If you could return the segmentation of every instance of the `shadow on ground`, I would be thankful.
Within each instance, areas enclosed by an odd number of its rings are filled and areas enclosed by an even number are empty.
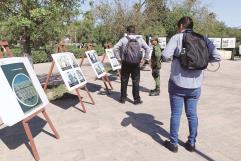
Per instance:
[[[65,93],[62,97],[55,100],[51,101],[50,102],[60,108],[63,108],[61,109],[67,110],[72,107],[82,112],[85,112],[82,109],[78,96],[70,93]],[[83,101],[83,103],[91,104],[93,103],[89,102]],[[78,103],[80,107],[75,106],[77,105]],[[89,99],[88,97],[87,99]]]
[[[109,95],[106,91],[99,91],[98,94],[101,95],[105,95],[109,97],[118,102],[120,101],[121,93],[116,91],[110,91]],[[134,103],[133,99],[132,101],[127,95],[126,101],[132,103]]]
[[[28,142],[29,142],[23,126],[21,122],[18,123],[10,127],[6,127],[0,130],[0,137],[3,143],[10,149],[15,149],[22,145],[23,143],[28,148],[31,153],[32,153],[32,151],[30,146]],[[42,132],[49,135],[53,137],[55,137],[54,135],[49,132],[44,130],[43,128],[46,124],[47,122],[43,119],[37,116],[35,117],[29,121],[29,125],[33,138],[35,137]]]
[[[122,120],[121,125],[124,127],[128,127],[126,126],[131,125],[134,127],[138,130],[148,135],[154,140],[160,144],[162,145],[163,143],[161,136],[167,138],[168,138],[169,134],[166,130],[161,127],[160,125],[163,125],[163,123],[159,121],[155,120],[154,116],[150,115],[151,114],[140,113],[136,113],[128,111],[125,113],[129,116]]]
[[[160,137],[164,137],[166,139],[170,138],[169,137],[169,133],[164,129],[160,126],[164,124],[163,123],[159,121],[155,120],[154,116],[150,115],[151,114],[140,113],[136,113],[129,111],[125,112],[128,116],[122,120],[121,125],[124,127],[131,125],[137,129],[138,130],[148,135],[159,144],[163,145],[163,139]],[[209,161],[213,161],[215,160],[200,151],[197,149],[196,148],[195,153],[196,153],[205,159]],[[183,146],[183,148],[185,144],[183,141],[179,140],[179,145]]]

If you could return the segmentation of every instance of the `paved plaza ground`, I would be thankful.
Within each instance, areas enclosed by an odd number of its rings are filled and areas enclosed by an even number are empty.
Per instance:
[[[99,80],[94,81],[94,73],[86,61],[82,69],[89,83],[87,85],[97,104],[93,106],[84,92],[82,92],[87,110],[87,113],[83,113],[79,110],[81,107],[76,96],[69,94],[65,94],[63,98],[51,102],[47,107],[47,111],[55,126],[60,135],[59,141],[52,137],[50,129],[40,115],[31,121],[31,127],[34,138],[40,157],[42,161],[203,161],[207,160],[224,161],[241,161],[241,60],[232,61],[226,60],[222,61],[220,70],[214,73],[206,71],[205,74],[202,89],[202,95],[198,107],[199,124],[196,148],[196,152],[190,153],[181,144],[186,141],[188,134],[188,126],[184,111],[182,117],[179,135],[180,143],[178,153],[172,153],[161,144],[168,136],[169,128],[170,110],[167,86],[170,69],[170,63],[163,63],[161,74],[161,91],[160,96],[152,97],[148,96],[148,91],[154,87],[154,81],[149,70],[145,71],[141,71],[141,90],[140,94],[144,102],[140,105],[136,106],[132,104],[131,83],[128,87],[128,96],[131,100],[123,105],[118,102],[120,85],[120,79],[114,75],[110,75],[114,88],[108,96],[104,88],[103,82]],[[1,126],[0,135],[1,139],[0,146],[0,161],[34,161],[33,157],[30,152],[26,137],[23,128],[20,123],[11,127]],[[35,70],[37,74],[47,73],[50,67],[49,63],[35,65]]]

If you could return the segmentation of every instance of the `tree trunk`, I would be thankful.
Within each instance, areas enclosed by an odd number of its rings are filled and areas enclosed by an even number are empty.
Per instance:
[[[22,50],[21,48],[22,52],[22,55],[25,57],[27,57],[32,65],[33,67],[33,61],[31,51],[31,39],[30,35],[29,31],[30,32],[28,28],[26,27],[24,27],[24,31],[22,36],[21,39]]]

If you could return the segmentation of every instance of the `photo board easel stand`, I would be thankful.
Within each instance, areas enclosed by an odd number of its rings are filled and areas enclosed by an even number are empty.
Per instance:
[[[0,58],[3,58],[5,53],[6,53],[8,57],[13,57],[13,54],[9,47],[9,45],[7,41],[0,41],[0,43],[1,49],[4,51],[0,51]]]
[[[22,120],[22,124],[23,126],[28,139],[29,139],[31,149],[34,157],[36,161],[40,160],[40,156],[39,155],[34,141],[33,138],[29,125],[29,121],[40,113],[42,113],[49,126],[53,132],[56,139],[59,139],[60,137],[57,131],[52,123],[52,122],[49,117],[45,109],[46,108],[42,108],[42,109],[34,113],[26,118]],[[8,56],[9,57],[13,57],[13,55],[10,49],[7,41],[0,41],[0,45],[3,50],[5,50],[2,52],[6,52]],[[0,58],[3,58],[4,54],[3,56],[4,53],[0,52]]]
[[[105,46],[106,50],[107,49],[113,48],[112,43],[107,43]],[[102,58],[101,62],[104,63],[104,61],[106,57],[106,52],[105,52]],[[121,76],[120,69],[117,69],[117,74],[121,79]]]
[[[86,91],[93,105],[95,105],[95,102],[93,98],[89,92],[88,88],[87,88],[85,84],[84,86],[76,89],[75,90],[79,99],[81,105],[84,113],[86,113],[86,109],[82,99],[84,98],[80,95],[80,91],[78,91],[82,88]],[[51,66],[49,70],[48,74],[44,87],[44,91],[48,90],[47,89],[48,83],[51,77],[55,63],[56,62],[52,61]],[[61,43],[57,46],[56,53],[64,52],[67,52],[67,50],[64,44],[62,43]]]
[[[113,89],[113,87],[107,74],[101,77],[101,78],[104,83],[107,93],[110,94],[110,90],[111,90]],[[86,47],[86,51],[94,50],[93,49],[93,45],[90,43],[88,43]],[[84,61],[85,57],[85,56],[82,56],[80,63],[80,65],[81,67]],[[109,89],[108,85],[106,84],[108,83],[110,87],[110,89]],[[95,80],[97,80],[97,77],[95,77]]]

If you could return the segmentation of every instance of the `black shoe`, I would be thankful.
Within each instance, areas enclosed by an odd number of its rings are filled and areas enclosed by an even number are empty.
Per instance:
[[[119,102],[123,104],[125,104],[126,99],[124,98],[120,98]]]
[[[133,102],[134,105],[142,104],[144,102],[142,100],[138,99],[139,100],[134,100],[134,104]]]
[[[178,146],[173,144],[169,141],[165,140],[167,141],[163,141],[165,142],[163,143],[166,148],[175,153],[179,152],[178,151]]]
[[[149,94],[149,96],[157,96],[161,93],[159,91],[155,90],[156,91],[151,91]]]
[[[185,149],[189,151],[190,152],[194,152],[195,150],[195,145],[196,144],[192,145],[188,142],[186,142],[185,145]]]

